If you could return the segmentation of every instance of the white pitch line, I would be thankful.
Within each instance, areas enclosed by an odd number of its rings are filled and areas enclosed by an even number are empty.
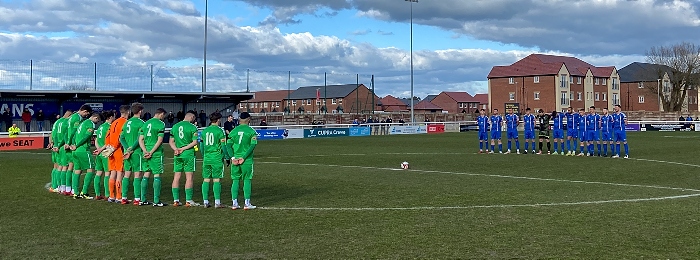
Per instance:
[[[652,162],[663,163],[679,165],[685,166],[696,167],[700,168],[700,165],[691,164],[676,162],[666,161],[649,159],[635,158],[629,158],[633,160]]]
[[[672,196],[648,198],[632,199],[603,200],[599,201],[570,202],[552,203],[520,204],[487,205],[459,206],[429,207],[379,207],[375,208],[371,207],[359,207],[355,208],[347,207],[275,207],[258,207],[258,209],[269,210],[297,210],[320,211],[400,211],[423,210],[439,210],[462,209],[496,208],[507,208],[530,207],[563,206],[590,205],[614,203],[630,203],[652,201],[656,201],[694,197],[700,196],[700,193]]]
[[[519,179],[541,181],[566,182],[569,183],[592,184],[617,186],[645,188],[662,189],[685,191],[700,192],[700,190],[694,189],[670,187],[651,185],[645,185],[603,182],[593,181],[571,180],[546,178],[530,177],[522,176],[500,175],[489,174],[469,173],[455,172],[441,171],[425,170],[410,169],[402,171],[445,174],[460,175],[490,177],[500,178]],[[388,168],[365,166],[332,165],[317,164],[299,163],[271,162],[258,162],[256,163],[269,164],[279,164],[284,165],[325,167],[342,168],[369,169],[367,170],[392,170],[390,171],[401,170],[394,168]]]

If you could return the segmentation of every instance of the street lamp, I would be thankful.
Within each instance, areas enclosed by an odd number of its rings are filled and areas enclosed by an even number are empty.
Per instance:
[[[203,71],[202,88],[202,92],[206,92],[206,86],[207,58],[207,46],[208,18],[208,0],[205,0],[205,15],[204,36],[204,45],[203,54],[204,58],[203,65]]]
[[[415,123],[414,110],[414,79],[413,56],[413,6],[412,8],[413,4],[418,2],[418,0],[405,0],[405,1],[410,3],[410,57],[410,86],[411,90],[410,91],[411,119],[411,123]]]

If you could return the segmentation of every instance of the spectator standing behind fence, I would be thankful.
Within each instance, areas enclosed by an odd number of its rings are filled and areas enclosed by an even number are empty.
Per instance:
[[[181,110],[176,114],[177,122],[179,122],[183,121],[185,116],[182,110]]]
[[[8,131],[12,124],[12,116],[8,107],[2,114],[2,122],[4,122],[5,126],[5,131]]]
[[[199,125],[202,126],[206,126],[207,118],[207,114],[203,111],[205,110],[200,110],[199,117]]]
[[[235,127],[234,119],[233,115],[229,115],[226,122],[224,122],[224,130],[227,137],[228,137],[229,134]]]
[[[36,118],[38,129],[39,132],[43,131],[44,122],[45,120],[45,116],[43,112],[44,111],[40,109],[35,115],[35,120]]]
[[[26,132],[30,132],[31,131],[30,127],[31,125],[32,115],[29,111],[29,110],[25,108],[21,116],[22,120],[24,123],[25,127],[24,131]]]
[[[260,125],[261,126],[263,126],[261,129],[266,130],[267,128],[268,127],[264,127],[269,125],[267,124],[265,119],[262,119]]]
[[[380,134],[382,135],[386,135],[387,131],[387,127],[389,126],[386,125],[387,119],[386,118],[382,119],[380,123],[381,123],[380,129],[381,128]]]
[[[170,111],[166,118],[167,126],[169,128],[173,126],[174,121],[175,117],[173,113],[171,112]]]
[[[11,138],[16,138],[19,134],[21,132],[20,129],[16,124],[12,124],[12,125],[8,130],[10,139]]]

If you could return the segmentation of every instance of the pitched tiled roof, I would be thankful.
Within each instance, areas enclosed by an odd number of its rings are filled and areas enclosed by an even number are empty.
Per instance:
[[[609,77],[614,69],[614,67],[596,67],[577,58],[572,57],[538,54],[532,54],[508,66],[497,66],[493,67],[487,78],[517,77],[541,75],[556,75],[564,64],[571,75],[578,76],[585,76],[589,68],[595,77]]]
[[[262,102],[277,101],[281,101],[287,98],[288,94],[292,93],[292,91],[284,90],[276,90],[274,91],[261,91],[255,92],[255,96],[254,99],[249,100],[249,102]]]
[[[406,106],[406,104],[400,100],[390,95],[388,95],[380,99],[381,104],[384,106]]]
[[[421,101],[416,104],[415,105],[414,110],[441,110],[443,109],[429,101],[425,100]]]
[[[301,87],[293,91],[291,95],[290,99],[294,100],[305,99],[315,99],[317,96],[317,90],[319,90],[321,98],[344,98],[354,91],[359,86],[356,84],[344,84],[342,85],[313,86]],[[360,87],[364,86],[363,84],[359,84]]]
[[[457,102],[476,102],[476,101],[471,95],[466,92],[444,92],[444,93]]]
[[[475,100],[479,101],[480,104],[488,104],[488,94],[475,94],[474,97]]]
[[[670,77],[673,71],[670,67],[663,65],[645,63],[635,62],[626,66],[618,71],[620,78],[620,82],[649,82],[656,81],[664,75],[659,75],[659,72],[664,73],[668,73]]]
[[[438,96],[439,95],[429,95],[425,97],[424,100],[432,101],[432,100]]]

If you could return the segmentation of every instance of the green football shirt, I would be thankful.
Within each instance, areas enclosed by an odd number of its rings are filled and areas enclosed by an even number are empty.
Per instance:
[[[94,123],[90,120],[84,120],[79,126],[76,132],[74,141],[77,146],[76,151],[88,151],[90,147],[90,140],[93,135],[94,131]]]
[[[110,124],[106,122],[103,122],[98,128],[96,132],[96,144],[100,147],[104,146],[106,142],[107,133],[108,133],[110,126]]]
[[[59,145],[62,143],[61,140],[58,139],[62,137],[60,130],[61,131],[62,124],[64,124],[63,121],[65,121],[64,118],[60,118],[53,124],[51,134],[51,138],[54,145],[55,146]]]
[[[197,139],[198,131],[197,127],[193,124],[189,122],[185,121],[180,121],[173,126],[171,130],[171,134],[170,138],[173,138],[175,142],[175,147],[180,148],[185,147]],[[185,158],[194,157],[195,153],[193,148],[186,150],[180,155],[175,157],[181,158]]]
[[[70,145],[74,145],[76,144],[75,139],[76,141],[75,135],[79,127],[83,120],[82,116],[78,113],[76,112],[69,117],[67,127],[68,125],[67,133],[66,131],[65,143]]]
[[[67,141],[68,122],[68,118],[62,118],[58,120],[54,123],[58,126],[56,138],[55,137],[54,142],[55,146],[57,144],[61,146],[65,145]]]
[[[204,129],[202,133],[202,149],[204,156],[204,163],[221,163],[223,156],[223,147],[226,143],[226,136],[224,131],[219,126],[211,125]]]
[[[152,150],[157,143],[159,137],[164,137],[165,124],[162,120],[155,118],[151,118],[141,127],[140,132],[140,136],[143,136],[145,146],[148,151]],[[160,145],[154,153],[162,153],[164,148]]]
[[[123,126],[121,135],[122,135],[125,141],[126,147],[124,148],[132,148],[133,152],[138,154],[142,153],[142,152],[138,145],[139,132],[141,128],[144,124],[144,121],[138,117],[133,117],[129,119]]]
[[[257,133],[254,129],[247,125],[239,125],[230,132],[228,142],[233,144],[233,150],[234,154],[233,157],[237,158],[241,158],[246,155],[246,153],[252,144],[257,144]],[[246,158],[242,158],[248,161],[252,162],[253,158],[253,152]]]

